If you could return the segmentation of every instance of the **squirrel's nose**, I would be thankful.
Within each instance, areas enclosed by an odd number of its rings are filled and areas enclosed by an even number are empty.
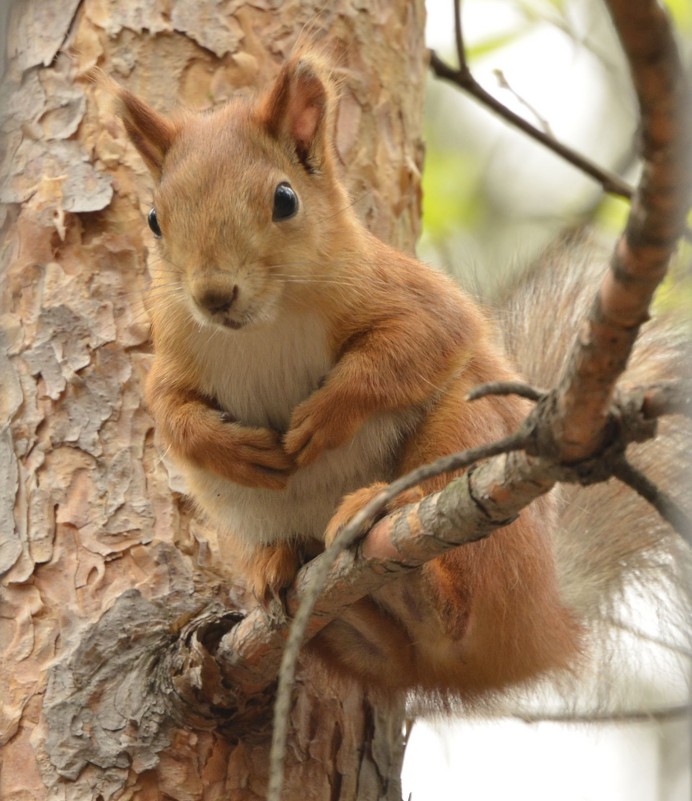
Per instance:
[[[222,313],[228,311],[235,301],[238,295],[238,286],[234,285],[231,289],[227,290],[211,289],[206,289],[199,295],[195,297],[197,304],[203,309],[211,313]]]

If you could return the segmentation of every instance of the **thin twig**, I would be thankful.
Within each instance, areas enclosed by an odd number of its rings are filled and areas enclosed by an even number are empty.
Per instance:
[[[492,71],[498,81],[499,86],[510,93],[528,112],[534,116],[540,125],[542,130],[548,135],[554,138],[556,138],[547,119],[543,118],[535,107],[524,98],[511,86],[502,70],[497,68]]]
[[[551,722],[565,724],[576,723],[580,724],[629,723],[664,722],[688,717],[692,711],[692,707],[686,704],[663,709],[643,711],[628,711],[604,713],[552,715],[548,714],[525,715],[521,714],[512,715],[512,717],[528,724]]]
[[[684,509],[669,495],[655,485],[647,476],[632,465],[627,459],[624,458],[613,466],[613,475],[632,489],[654,507],[661,517],[688,542],[692,545],[692,521]]]
[[[455,40],[458,63],[460,72],[468,73],[469,71],[463,34],[461,7],[461,0],[454,0],[454,20]]]
[[[502,118],[598,182],[605,192],[631,200],[634,194],[634,187],[611,171],[597,164],[582,154],[557,140],[539,114],[522,99],[518,98],[545,126],[545,131],[535,126],[508,108],[482,87],[474,78],[469,67],[464,40],[461,13],[461,0],[454,0],[455,43],[458,66],[456,70],[445,63],[433,50],[429,51],[431,67],[436,76],[454,83]],[[692,229],[685,226],[681,234],[688,242],[692,242]],[[503,74],[496,70],[496,74],[500,77],[506,87],[512,91]]]
[[[555,153],[600,184],[605,192],[628,199],[632,199],[634,188],[614,173],[602,167],[532,124],[507,107],[488,92],[477,82],[468,69],[455,69],[446,64],[435,52],[430,50],[430,65],[436,76],[451,82],[468,93],[511,125],[517,128]]]
[[[619,630],[624,633],[650,645],[669,651],[679,657],[692,660],[692,650],[689,646],[669,642],[659,636],[653,635],[638,628],[634,627],[630,621],[624,621],[612,615],[607,615],[602,618],[610,626]]]
[[[642,412],[644,416],[651,419],[670,414],[677,414],[692,417],[692,382],[687,379],[673,382],[663,382],[659,384],[643,388]]]
[[[467,394],[466,399],[470,401],[474,401],[491,395],[495,396],[500,395],[516,395],[532,401],[537,402],[543,399],[547,393],[523,382],[509,381],[499,381],[497,382],[491,382],[472,388]]]

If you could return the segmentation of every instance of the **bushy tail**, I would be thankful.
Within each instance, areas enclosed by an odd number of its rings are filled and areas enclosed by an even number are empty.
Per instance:
[[[620,671],[624,643],[628,654],[657,651],[674,660],[689,677],[691,657],[690,577],[692,573],[691,549],[659,516],[648,503],[614,479],[589,488],[561,487],[561,517],[554,544],[563,598],[591,631],[600,673],[616,653]],[[498,306],[506,349],[529,382],[538,387],[552,387],[564,368],[566,355],[588,310],[607,263],[607,255],[582,241],[573,239],[548,249],[530,271],[510,289]],[[644,327],[621,383],[635,385],[689,377],[692,373],[692,346],[690,330],[681,315],[662,308]],[[657,439],[627,450],[632,463],[688,510],[692,510],[692,424],[678,415],[661,420]],[[608,683],[596,682],[607,693]]]

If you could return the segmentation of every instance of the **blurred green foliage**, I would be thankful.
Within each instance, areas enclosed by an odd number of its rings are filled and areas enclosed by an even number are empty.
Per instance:
[[[429,150],[426,157],[424,177],[424,222],[427,232],[432,238],[439,240],[450,235],[457,226],[476,227],[479,223],[482,212],[480,204],[474,196],[473,187],[479,183],[480,162],[467,150],[461,148],[457,149],[438,148]]]
[[[426,159],[423,179],[424,207],[421,255],[458,275],[471,272],[475,282],[479,274],[497,283],[497,274],[507,265],[522,267],[565,228],[588,226],[607,238],[614,238],[623,229],[630,205],[619,198],[605,195],[599,185],[575,169],[567,167],[538,144],[528,144],[525,135],[500,121],[460,90],[432,77],[426,111]],[[621,175],[635,186],[640,172],[636,156],[637,117],[626,66],[602,0],[464,0],[463,20],[467,57],[473,73],[492,94],[540,128],[547,119],[556,136],[607,169]],[[682,305],[692,311],[692,244],[683,244],[670,277],[658,300],[665,306]],[[665,0],[676,28],[682,59],[692,76],[692,0]],[[453,2],[449,0],[449,45],[438,52],[450,65],[455,63],[453,48]],[[521,74],[530,63],[534,77],[528,87]],[[552,81],[558,94],[542,93],[540,84]],[[570,82],[580,67],[586,76],[580,85]]]
[[[692,34],[692,3],[688,0],[665,0],[664,4],[670,12],[675,22],[677,29],[683,34]]]

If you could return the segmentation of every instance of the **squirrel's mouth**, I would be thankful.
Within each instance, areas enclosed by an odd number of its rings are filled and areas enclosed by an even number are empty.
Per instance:
[[[262,325],[273,322],[277,314],[277,304],[270,299],[262,298],[260,302],[243,304],[242,308],[238,303],[233,308],[215,310],[203,307],[190,296],[189,305],[193,318],[201,325],[233,331],[238,331],[253,328],[258,325]]]
[[[229,328],[233,330],[239,330],[245,326],[246,322],[241,320],[241,321],[225,318],[222,319],[222,320],[214,322],[220,322],[224,327]]]
[[[227,311],[214,312],[203,308],[190,297],[189,308],[193,317],[199,325],[234,330],[239,330],[246,327],[251,322],[253,318],[252,314],[242,313],[238,313],[232,317]]]

